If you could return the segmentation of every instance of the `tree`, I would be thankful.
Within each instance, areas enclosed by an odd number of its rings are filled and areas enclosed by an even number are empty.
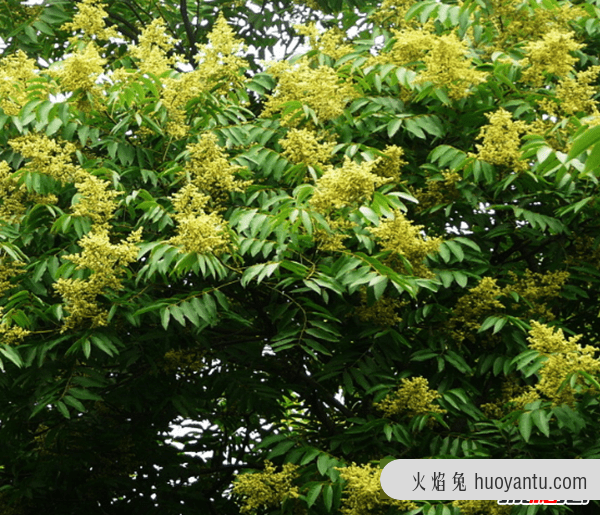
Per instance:
[[[489,501],[431,503],[386,500],[379,495],[379,460],[386,458],[600,458],[598,356],[600,261],[597,193],[600,152],[597,103],[599,22],[594,2],[449,2],[423,1],[263,3],[259,11],[244,2],[46,1],[39,5],[0,3],[4,50],[0,62],[0,304],[1,308],[0,502],[5,513],[240,513],[434,513],[438,514],[525,513],[525,507],[500,507]],[[301,36],[310,51],[263,66],[259,62],[278,39],[292,55]],[[184,423],[188,434],[168,440],[173,423]],[[545,511],[566,514],[570,508],[557,506]]]

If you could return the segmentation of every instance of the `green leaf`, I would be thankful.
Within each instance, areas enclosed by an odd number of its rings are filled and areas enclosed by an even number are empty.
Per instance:
[[[320,474],[322,475],[326,475],[329,468],[330,459],[329,455],[328,455],[324,453],[319,456],[319,457],[317,461],[317,468]]]
[[[17,351],[13,347],[4,344],[0,344],[0,353],[13,363],[20,368],[24,365],[21,357]]]
[[[82,389],[73,387],[68,390],[69,394],[78,399],[85,400],[91,400],[95,401],[102,400],[102,397],[87,390]]]
[[[307,450],[304,455],[300,463],[301,466],[305,465],[313,461],[321,452],[319,449],[312,447]]]
[[[439,255],[442,257],[443,261],[447,263],[450,262],[450,253],[449,248],[447,244],[449,242],[444,242],[439,246],[438,251]]]
[[[62,401],[58,400],[55,405],[60,412],[66,419],[70,419],[70,414],[68,409],[65,404]]]
[[[596,144],[600,139],[600,126],[595,126],[585,131],[582,135],[575,139],[569,151],[568,155],[568,159],[573,159],[580,155],[584,151],[590,147]]]
[[[46,134],[47,136],[51,136],[56,133],[61,126],[62,126],[63,122],[60,118],[54,118],[48,125],[46,129]]]
[[[73,397],[67,394],[64,398],[64,402],[78,410],[80,412],[86,412],[86,410],[84,406],[80,401]]]
[[[296,443],[292,440],[286,440],[288,441],[283,441],[276,445],[274,449],[269,452],[267,459],[271,459],[278,456],[282,455],[288,452]]]
[[[165,331],[168,327],[169,322],[170,318],[170,307],[165,307],[161,309],[161,323]]]
[[[518,421],[519,431],[525,441],[528,443],[531,435],[532,425],[532,412],[526,411],[519,416]]]
[[[463,261],[465,256],[463,251],[460,245],[454,241],[450,240],[448,240],[443,243],[447,246],[448,246],[452,253],[454,254],[458,261]]]
[[[103,335],[95,336],[97,335],[93,335],[89,337],[93,344],[111,357],[118,353],[118,351],[107,337]]]
[[[545,411],[539,409],[532,411],[532,419],[535,424],[546,437],[550,437],[549,417],[552,414]]]
[[[326,484],[323,490],[323,499],[325,507],[325,508],[329,513],[332,509],[333,503],[333,489],[331,485],[332,484]]]
[[[188,320],[196,327],[200,326],[200,320],[199,316],[197,312],[192,305],[188,302],[182,302],[179,307],[181,311]]]
[[[313,485],[312,485],[308,491],[306,495],[306,500],[308,508],[311,508],[312,506],[316,501],[320,493],[323,486],[323,483],[317,483]]]

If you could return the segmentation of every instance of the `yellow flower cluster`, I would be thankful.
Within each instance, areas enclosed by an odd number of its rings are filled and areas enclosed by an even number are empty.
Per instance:
[[[214,212],[207,214],[204,209],[210,198],[201,193],[197,186],[189,182],[178,192],[172,196],[171,200],[176,212],[173,217],[177,222],[177,235],[170,239],[169,243],[182,247],[180,252],[196,252],[202,254],[208,254],[219,255],[228,250],[231,242],[229,235],[226,229],[227,223],[218,213]]]
[[[390,51],[377,57],[371,61],[374,63],[384,64],[391,63],[400,66],[414,65],[423,60],[427,51],[433,46],[436,36],[429,31],[422,28],[403,28],[400,30],[396,29],[392,30],[394,37],[394,43]]]
[[[297,101],[308,106],[313,109],[319,121],[328,121],[342,115],[345,107],[357,94],[350,81],[339,76],[334,69],[324,65],[313,69],[307,61],[292,64],[287,61],[280,61],[270,66],[267,71],[279,79],[274,94],[270,95],[261,116],[269,117],[285,108],[284,104],[288,102]],[[294,125],[293,114],[289,113],[281,120],[281,124],[285,126]]]
[[[190,160],[186,163],[183,172],[190,182],[203,192],[211,196],[213,200],[219,201],[227,198],[229,192],[241,192],[250,185],[251,181],[237,180],[234,175],[243,167],[230,164],[226,153],[218,144],[218,137],[212,133],[205,133],[198,143],[188,145],[187,149],[190,154]]]
[[[18,177],[13,176],[9,163],[0,160],[0,219],[10,221],[24,213],[26,209],[24,203],[27,197],[25,185],[19,185]]]
[[[368,307],[367,300],[367,296],[366,287],[360,290],[361,306],[356,308],[355,312],[359,319],[364,322],[371,322],[381,326],[389,327],[397,324],[403,320],[398,316],[397,311],[407,304],[405,302],[384,296],[382,296],[372,305]]]
[[[351,160],[346,156],[342,168],[336,168],[329,166],[323,176],[316,181],[316,187],[310,202],[314,209],[322,213],[327,213],[332,210],[350,206],[371,198],[377,187],[391,181],[376,175],[372,172],[378,161],[365,161],[359,164]]]
[[[205,45],[197,44],[198,52],[195,58],[198,64],[197,68],[190,72],[182,73],[163,79],[162,99],[168,111],[170,120],[167,126],[167,132],[176,139],[184,138],[188,132],[185,107],[190,100],[200,97],[203,92],[208,91],[225,94],[238,87],[242,86],[247,80],[243,73],[244,69],[248,67],[248,62],[237,54],[244,53],[246,49],[241,39],[237,39],[234,33],[221,13],[208,37],[209,43]],[[169,67],[172,63],[165,61],[164,68]]]
[[[18,50],[15,54],[9,55],[0,59],[0,106],[6,115],[15,116],[19,114],[21,108],[26,104],[28,99],[26,90],[29,80],[37,77],[38,70],[34,60],[28,58],[22,50]]]
[[[213,28],[208,37],[209,45],[197,45],[198,53],[195,58],[198,63],[198,73],[213,86],[218,82],[223,82],[217,92],[226,93],[232,89],[243,85],[247,80],[243,73],[244,69],[248,67],[247,59],[242,58],[239,54],[245,55],[247,47],[243,44],[243,40],[235,37],[235,33],[228,23],[224,16],[220,13]]]
[[[52,68],[50,74],[58,79],[62,92],[91,91],[96,87],[96,81],[100,74],[104,73],[104,66],[107,61],[99,55],[98,48],[94,42],[90,42],[85,47],[77,49],[74,53],[61,62],[55,64]]]
[[[551,30],[544,34],[541,40],[530,42],[524,47],[527,54],[525,58],[521,61],[521,65],[526,68],[522,73],[521,81],[528,82],[536,86],[541,86],[544,82],[545,74],[551,74],[561,77],[566,77],[568,73],[572,71],[574,63],[576,63],[578,59],[569,54],[585,46],[574,41],[574,33],[570,32],[563,32],[559,30]]]
[[[504,288],[507,294],[512,291],[517,293],[534,306],[528,313],[531,316],[541,317],[542,316],[549,320],[554,318],[552,313],[542,301],[542,299],[550,299],[558,296],[562,287],[569,277],[569,273],[565,271],[560,271],[548,272],[544,274],[531,272],[530,270],[526,270],[524,277],[518,277],[514,272],[508,271],[514,283]]]
[[[314,50],[317,50],[321,53],[329,56],[336,60],[354,51],[352,46],[344,43],[344,34],[339,28],[335,27],[320,34],[315,22],[312,22],[306,25],[295,25],[294,27],[299,34],[308,37],[310,47]]]
[[[442,171],[443,180],[437,180],[430,178],[426,179],[427,187],[424,189],[419,189],[414,192],[419,201],[419,205],[415,207],[420,211],[427,209],[434,206],[445,204],[457,199],[460,195],[455,185],[462,179],[461,175],[455,172],[446,171]]]
[[[344,242],[350,235],[345,233],[350,230],[355,224],[346,218],[340,217],[336,219],[330,218],[332,217],[326,214],[325,218],[330,229],[329,232],[322,229],[316,229],[313,234],[314,238],[317,243],[318,249],[331,252],[340,251],[345,249]]]
[[[346,483],[340,512],[346,515],[368,515],[381,512],[387,508],[392,507],[396,508],[396,513],[402,513],[409,510],[417,508],[417,505],[411,501],[398,500],[384,497],[380,481],[381,469],[371,464],[361,465],[357,465],[355,463],[343,468],[337,468],[342,478]]]
[[[490,2],[493,12],[491,19],[497,33],[494,39],[494,44],[487,55],[497,51],[503,52],[516,43],[524,41],[532,41],[541,37],[546,33],[552,30],[569,30],[569,22],[586,15],[586,11],[580,7],[568,2],[554,4],[551,8],[547,8],[540,4],[525,4],[519,0],[491,0]]]
[[[520,160],[521,156],[520,147],[520,137],[527,129],[527,124],[523,121],[513,121],[511,113],[501,108],[493,113],[486,113],[489,123],[481,128],[477,139],[483,139],[482,145],[475,145],[478,151],[477,158],[492,164],[501,166],[505,166],[515,171],[522,171],[526,170],[528,166],[526,162]]]
[[[75,145],[70,142],[59,142],[49,138],[43,134],[32,134],[13,139],[8,142],[15,152],[19,152],[24,158],[29,159],[29,161],[24,168],[28,171],[45,174],[55,179],[64,183],[71,183],[85,179],[86,173],[82,168],[72,163],[71,155],[75,153],[76,149]]]
[[[597,108],[598,102],[592,98],[598,93],[598,88],[594,86],[600,73],[600,66],[592,66],[586,70],[576,73],[574,78],[566,76],[561,79],[555,89],[556,100],[558,105],[553,102],[546,100],[539,102],[540,107],[545,110],[549,116],[570,116],[579,113],[583,113],[587,115],[600,115]]]
[[[302,163],[308,166],[322,166],[330,161],[335,143],[331,142],[320,143],[317,134],[313,131],[305,129],[290,129],[284,138],[278,140],[284,150],[282,153],[287,159],[293,163],[298,164]]]
[[[142,228],[132,232],[124,242],[119,244],[110,244],[108,229],[102,225],[95,225],[90,232],[83,236],[79,243],[83,250],[80,254],[68,255],[63,257],[76,264],[78,270],[87,269],[93,272],[87,279],[60,278],[54,286],[65,302],[69,315],[65,321],[62,332],[75,327],[84,320],[91,319],[93,326],[106,325],[107,313],[96,303],[96,297],[104,293],[107,288],[117,291],[123,288],[120,277],[125,272],[124,267],[136,260],[138,251],[137,244],[141,239]]]
[[[484,317],[492,315],[504,309],[504,305],[497,299],[504,294],[498,285],[496,279],[489,277],[484,277],[477,286],[470,289],[468,293],[459,298],[456,305],[453,310],[453,315],[448,323],[448,327],[451,332],[453,338],[459,346],[464,339],[468,339],[472,342],[475,342],[475,337],[472,333],[477,331],[481,326]],[[459,329],[456,327],[463,326]]]
[[[5,255],[0,258],[0,297],[3,297],[12,287],[10,280],[11,278],[15,278],[18,275],[24,273],[22,269],[25,263],[18,261],[9,261]]]
[[[501,388],[502,392],[500,398],[493,402],[480,405],[481,409],[486,416],[491,419],[499,419],[506,415],[510,411],[522,409],[529,403],[539,400],[539,396],[534,387],[528,386],[523,386],[519,385],[515,376],[511,374],[503,383]]]
[[[404,27],[407,23],[405,20],[405,16],[412,5],[414,5],[413,0],[383,0],[379,8],[374,11],[370,18],[375,24],[377,26],[381,26],[387,28],[393,27],[398,28]]]
[[[375,404],[376,408],[383,412],[385,417],[389,417],[406,414],[410,416],[420,415],[430,413],[446,413],[446,411],[433,402],[442,396],[437,391],[429,388],[429,384],[427,379],[423,377],[416,377],[411,379],[402,378],[400,387],[394,392],[388,395],[381,401]]]
[[[275,467],[270,461],[265,461],[265,466],[264,471],[255,473],[238,475],[233,487],[233,494],[237,496],[241,496],[243,505],[241,509],[241,513],[254,513],[258,510],[265,507],[274,508],[278,508],[285,499],[299,498],[298,487],[291,484],[295,478],[297,466],[289,463],[284,464],[281,472],[277,472]]]
[[[167,35],[165,23],[162,19],[157,18],[144,28],[138,39],[138,43],[129,46],[129,51],[130,55],[138,60],[138,67],[141,73],[150,73],[158,75],[170,70],[178,61],[178,56],[175,55],[168,57],[167,54],[173,47],[175,42],[173,38]]]
[[[395,182],[400,182],[400,172],[403,166],[408,163],[403,159],[404,151],[402,148],[395,145],[387,145],[383,151],[384,155],[376,160],[376,164],[372,171],[375,174],[381,177],[388,178]]]
[[[410,264],[414,275],[425,277],[432,277],[433,273],[424,265],[424,260],[427,255],[436,251],[442,242],[442,238],[425,238],[422,233],[423,226],[412,224],[401,211],[395,209],[393,220],[383,220],[378,227],[369,230],[379,239],[382,250],[387,251],[392,251],[390,258],[391,267],[398,268],[407,274],[403,261],[396,256],[403,256]]]
[[[120,195],[120,192],[108,190],[110,183],[90,174],[83,181],[75,184],[80,196],[78,203],[74,205],[73,211],[73,215],[78,216],[85,216],[91,218],[93,222],[100,224],[106,224],[111,217],[117,206],[114,198]]]
[[[552,401],[554,405],[566,404],[573,406],[575,402],[575,394],[584,392],[589,389],[584,383],[582,377],[577,377],[574,389],[568,384],[559,392],[560,385],[574,372],[583,371],[595,376],[600,372],[600,360],[594,357],[600,349],[589,345],[583,347],[577,343],[583,335],[577,335],[566,340],[561,328],[555,332],[549,327],[536,321],[531,322],[532,327],[528,339],[530,348],[538,351],[547,358],[539,372],[540,379],[535,388]]]
[[[459,500],[453,501],[452,505],[460,508],[461,515],[479,515],[483,514],[488,515],[509,515],[512,510],[512,506],[504,506],[498,505],[497,501],[491,500]]]
[[[53,194],[43,195],[32,192],[28,192],[25,184],[19,184],[19,178],[20,172],[13,174],[9,164],[4,161],[0,161],[0,220],[12,221],[24,214],[26,210],[25,202],[29,202],[41,204],[53,204],[57,202],[57,197]]]
[[[61,30],[74,32],[81,31],[86,38],[96,38],[100,40],[107,40],[113,37],[115,38],[119,36],[118,32],[113,28],[107,28],[104,19],[109,15],[104,9],[105,5],[96,0],[84,0],[77,3],[77,13],[74,15],[73,20],[62,25]],[[70,40],[75,42],[78,36],[76,36]]]
[[[31,332],[19,326],[15,325],[10,326],[3,321],[0,325],[0,342],[6,345],[19,345]]]
[[[19,345],[31,332],[17,325],[10,325],[3,317],[4,311],[2,307],[0,307],[0,343],[8,345]]]
[[[455,33],[434,37],[428,53],[424,58],[426,70],[419,74],[415,82],[419,83],[431,81],[438,88],[446,87],[448,91],[448,96],[453,99],[459,99],[467,97],[470,93],[470,88],[486,81],[488,74],[475,70],[471,65],[471,61],[468,55],[468,49],[466,41],[460,40]]]

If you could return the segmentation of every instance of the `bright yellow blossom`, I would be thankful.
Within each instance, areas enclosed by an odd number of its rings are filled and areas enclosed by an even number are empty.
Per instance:
[[[4,316],[4,308],[0,306],[0,343],[6,345],[18,345],[32,332],[6,320]]]
[[[26,103],[28,99],[28,94],[26,90],[29,80],[36,77],[38,71],[34,60],[28,58],[22,50],[18,50],[15,54],[9,55],[0,59],[0,106],[6,115],[15,116],[19,114],[20,110]]]
[[[434,37],[431,48],[423,59],[427,69],[418,75],[416,83],[429,81],[439,88],[444,87],[448,89],[448,96],[453,99],[460,99],[470,95],[470,88],[486,81],[487,75],[483,72],[475,70],[468,55],[468,49],[466,41],[459,39],[455,33]]]
[[[284,150],[282,154],[293,163],[298,164],[302,163],[311,166],[321,166],[330,161],[335,143],[331,142],[320,143],[317,135],[313,131],[305,129],[290,129],[284,138],[278,140]]]
[[[413,0],[384,0],[371,16],[372,21],[378,26],[381,26],[386,28],[393,27],[397,29],[404,28],[407,24],[405,17],[408,11],[413,4]]]
[[[182,252],[196,252],[202,254],[208,254],[219,255],[228,249],[230,245],[230,238],[226,229],[227,223],[218,213],[214,212],[208,214],[203,210],[209,200],[208,196],[201,193],[199,189],[193,183],[189,183],[171,197],[172,202],[176,212],[173,217],[177,222],[177,235],[169,240],[171,244],[180,246]]]
[[[527,124],[523,121],[513,121],[511,113],[501,108],[493,113],[486,113],[489,123],[481,128],[479,133],[478,138],[483,140],[481,145],[477,144],[476,147],[478,151],[477,157],[482,160],[495,165],[505,166],[515,171],[522,171],[526,170],[528,166],[525,161],[520,160],[521,155],[520,148],[520,137],[527,129]]]
[[[338,59],[354,51],[353,46],[344,43],[344,33],[339,29],[335,27],[321,34],[318,29],[315,22],[311,22],[306,25],[296,25],[294,27],[298,33],[307,37],[311,48],[331,57],[334,59]]]
[[[182,73],[163,79],[162,99],[169,115],[169,121],[166,127],[167,133],[176,139],[184,138],[188,134],[189,128],[186,123],[187,114],[185,108],[191,100],[200,98],[204,92],[220,93],[225,94],[238,87],[242,86],[247,80],[243,72],[248,66],[248,62],[237,54],[244,53],[246,48],[241,39],[235,38],[235,33],[229,26],[224,17],[220,14],[213,29],[208,36],[209,43],[205,45],[197,44],[198,53],[194,56],[198,64],[195,70],[188,72]],[[164,66],[169,66],[165,61]]]
[[[276,472],[275,466],[269,461],[265,461],[264,471],[238,475],[233,486],[233,494],[242,498],[242,502],[241,513],[254,513],[263,508],[278,508],[286,499],[299,497],[298,487],[292,485],[295,478],[297,466],[290,463],[283,464],[281,472]]]
[[[64,256],[64,258],[73,262],[78,270],[91,270],[91,275],[85,279],[61,278],[55,283],[54,287],[63,298],[69,315],[65,321],[62,332],[77,326],[86,320],[91,320],[93,326],[106,325],[107,312],[100,307],[97,302],[97,296],[105,293],[108,288],[117,291],[122,289],[121,277],[125,272],[125,267],[130,263],[136,260],[138,251],[137,244],[141,239],[142,228],[132,232],[124,242],[117,244],[111,244],[107,227],[100,225],[95,225],[90,232],[83,236],[79,243],[83,250],[78,254]]]
[[[310,203],[317,210],[322,213],[352,205],[371,198],[374,192],[375,188],[390,181],[390,179],[384,179],[371,172],[376,165],[378,161],[366,161],[360,164],[345,157],[344,165],[340,168],[328,167],[327,171],[316,182],[316,188]]]
[[[108,190],[110,183],[90,174],[83,181],[75,184],[80,196],[78,203],[74,204],[73,213],[76,216],[86,216],[92,219],[93,222],[101,224],[108,222],[117,206],[114,198],[121,194],[116,191],[112,191]]]
[[[555,317],[543,301],[552,298],[558,297],[562,287],[569,277],[569,273],[565,271],[560,271],[548,272],[544,274],[538,273],[534,273],[527,269],[524,276],[518,277],[513,271],[508,272],[514,284],[505,287],[504,290],[508,296],[511,291],[515,292],[533,306],[533,307],[527,311],[528,316],[543,317],[547,320],[551,320]]]
[[[398,210],[394,210],[394,219],[383,220],[378,227],[372,228],[371,232],[379,239],[382,250],[387,251],[392,251],[390,258],[390,264],[395,268],[399,268],[406,273],[405,264],[401,258],[406,259],[412,267],[412,274],[423,277],[433,277],[432,272],[425,266],[424,261],[427,255],[436,251],[442,242],[442,238],[425,238],[421,232],[423,226],[413,224]]]
[[[459,298],[453,311],[453,315],[448,324],[448,326],[456,343],[460,345],[465,338],[473,342],[475,341],[474,333],[480,328],[484,318],[502,311],[506,307],[497,299],[503,295],[501,288],[497,284],[497,280],[490,277],[483,277],[478,285],[469,289],[468,293]]]
[[[395,145],[387,145],[383,151],[384,155],[376,160],[376,165],[373,169],[373,173],[379,176],[390,179],[394,182],[400,182],[400,169],[408,163],[403,159],[404,151],[402,148]]]
[[[546,74],[551,74],[561,77],[566,77],[568,73],[573,70],[573,66],[578,59],[570,54],[584,46],[574,40],[574,33],[570,32],[564,32],[557,30],[552,30],[543,35],[541,40],[530,42],[525,46],[526,56],[521,62],[524,69],[521,80],[524,82],[529,82],[537,86],[542,86]]]
[[[374,62],[383,64],[390,63],[400,66],[406,66],[410,64],[414,64],[418,61],[423,61],[426,52],[433,46],[436,36],[427,30],[407,28],[400,29],[402,30],[394,29],[392,32],[394,36],[394,43],[390,51],[381,55],[374,59]]]
[[[535,386],[537,390],[551,400],[554,405],[566,404],[573,406],[575,402],[575,394],[584,392],[590,389],[584,382],[583,378],[577,376],[574,389],[567,383],[560,392],[559,390],[562,384],[573,372],[584,371],[596,377],[600,372],[600,360],[594,356],[600,349],[589,345],[583,347],[577,343],[583,336],[579,335],[566,339],[561,328],[556,331],[549,327],[536,321],[532,321],[528,339],[530,348],[538,351],[547,358],[539,372],[540,380]]]
[[[10,279],[16,278],[19,275],[24,273],[23,268],[25,264],[20,261],[9,260],[5,254],[0,257],[0,297],[2,297],[13,287]]]
[[[86,178],[87,174],[81,167],[72,163],[72,156],[76,150],[76,146],[70,142],[61,142],[49,138],[43,134],[37,133],[31,133],[31,134],[10,140],[8,143],[14,150],[30,161],[25,166],[26,170],[44,174],[64,183],[72,183]]]
[[[247,80],[243,73],[244,69],[248,68],[248,61],[239,55],[245,55],[247,48],[244,44],[242,39],[235,37],[235,33],[228,23],[224,16],[220,13],[211,32],[208,36],[209,45],[197,44],[198,52],[195,58],[198,63],[197,71],[202,76],[203,80],[215,86],[218,81],[223,83],[217,91],[227,93],[232,89],[243,85]]]
[[[593,97],[597,94],[598,90],[597,86],[594,86],[600,73],[600,66],[592,66],[586,70],[575,73],[574,77],[566,76],[561,79],[555,89],[555,102],[548,100],[539,102],[540,107],[550,116],[569,116],[581,113],[588,115],[600,115],[598,111],[598,103]]]
[[[172,56],[168,57],[167,53],[173,49],[175,42],[173,38],[167,35],[165,23],[162,19],[157,18],[144,28],[138,39],[138,44],[130,45],[129,50],[130,55],[138,60],[138,68],[143,73],[151,73],[158,75],[170,70],[178,61],[178,56]]]
[[[74,15],[73,20],[62,25],[61,30],[74,32],[80,30],[86,38],[96,38],[102,40],[107,40],[111,38],[120,36],[114,28],[107,28],[104,19],[108,17],[108,13],[104,9],[105,5],[97,0],[83,0],[77,3],[77,13]],[[75,36],[72,41],[78,40]]]
[[[398,500],[384,497],[380,483],[381,471],[378,467],[371,464],[361,465],[357,465],[354,463],[342,468],[337,468],[342,478],[346,483],[343,494],[341,512],[345,515],[369,515],[373,513],[385,513],[389,507],[395,507],[395,513],[404,513],[409,510],[417,508],[417,505],[411,501]]]
[[[287,61],[280,61],[270,66],[268,71],[279,80],[274,93],[270,95],[265,105],[262,117],[267,117],[284,109],[283,103],[297,101],[308,106],[313,109],[319,121],[327,121],[339,117],[348,103],[358,95],[350,81],[339,76],[334,69],[324,65],[313,69],[307,61],[292,64]],[[281,121],[282,125],[291,125],[295,123],[292,115],[288,114]]]
[[[438,413],[442,414],[447,412],[433,402],[442,396],[437,391],[429,388],[429,384],[427,379],[422,377],[415,377],[410,379],[403,378],[400,385],[397,390],[387,396],[381,401],[375,404],[376,408],[383,412],[385,417],[389,417],[406,414],[412,417],[429,413]]]
[[[96,86],[96,81],[100,74],[104,73],[104,66],[107,61],[99,55],[98,48],[94,42],[91,42],[81,49],[78,49],[72,54],[64,60],[54,65],[51,70],[51,74],[59,80],[61,91],[66,92],[73,92],[77,90],[90,91]]]
[[[0,220],[10,221],[24,213],[26,209],[24,203],[27,198],[27,193],[25,185],[19,185],[18,177],[15,177],[8,163],[4,161],[0,161]]]
[[[198,143],[188,144],[187,149],[190,154],[190,159],[186,164],[182,173],[199,189],[217,201],[225,199],[229,192],[241,192],[250,185],[251,181],[238,180],[235,176],[243,167],[230,164],[227,154],[218,144],[218,137],[213,133],[204,133]]]

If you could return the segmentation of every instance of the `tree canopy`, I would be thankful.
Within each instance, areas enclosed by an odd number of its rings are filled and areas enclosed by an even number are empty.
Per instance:
[[[45,0],[39,5],[0,2],[0,255],[0,514],[130,513],[495,515],[570,512],[569,506],[498,506],[495,501],[397,501],[379,495],[380,460],[387,458],[600,458],[600,341],[600,231],[599,216],[600,114],[598,108],[600,12],[596,1],[504,0],[350,2],[338,0],[251,4],[243,1]],[[264,63],[279,42],[285,58]],[[169,436],[174,423],[187,427],[185,435]]]

